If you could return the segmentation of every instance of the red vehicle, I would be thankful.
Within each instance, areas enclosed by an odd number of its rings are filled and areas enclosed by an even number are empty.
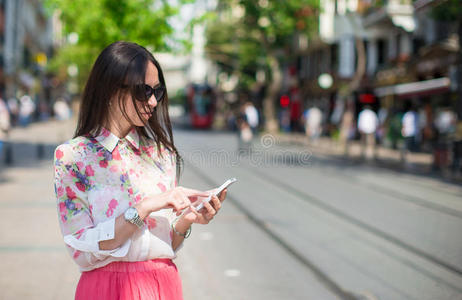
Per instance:
[[[197,128],[206,129],[212,126],[215,110],[215,97],[213,91],[211,87],[207,85],[197,85],[195,84],[190,86],[188,91],[187,98],[187,110],[189,114],[190,121],[193,128]]]

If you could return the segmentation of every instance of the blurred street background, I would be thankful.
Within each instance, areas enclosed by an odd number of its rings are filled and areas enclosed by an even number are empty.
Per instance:
[[[175,261],[182,276],[185,300],[222,299],[414,299],[445,300],[462,299],[462,93],[462,2],[458,0],[167,0],[45,0],[0,0],[0,299],[72,299],[80,273],[66,251],[59,228],[53,186],[53,152],[56,146],[73,137],[82,89],[95,58],[104,47],[117,40],[135,41],[154,53],[165,74],[175,141],[185,162],[179,185],[205,190],[217,186],[232,176],[239,180],[230,188],[226,203],[211,225],[195,227]]]

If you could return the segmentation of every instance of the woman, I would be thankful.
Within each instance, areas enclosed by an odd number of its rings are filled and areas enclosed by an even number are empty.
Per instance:
[[[95,62],[85,88],[75,138],[55,149],[55,185],[60,223],[66,245],[82,273],[75,295],[75,299],[182,299],[181,283],[176,267],[172,261],[183,240],[189,236],[191,223],[207,224],[221,207],[221,202],[226,198],[226,190],[221,193],[219,198],[215,196],[198,212],[191,204],[209,193],[176,186],[180,159],[173,141],[171,126],[168,115],[168,100],[164,78],[159,64],[146,49],[134,43],[116,42],[104,49]]]

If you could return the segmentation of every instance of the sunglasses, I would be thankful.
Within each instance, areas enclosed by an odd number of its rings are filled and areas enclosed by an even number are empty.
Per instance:
[[[140,84],[135,86],[134,93],[135,98],[140,101],[146,102],[154,95],[157,101],[158,102],[159,102],[164,98],[166,91],[166,90],[165,86],[161,85],[158,86],[154,88],[146,84]]]

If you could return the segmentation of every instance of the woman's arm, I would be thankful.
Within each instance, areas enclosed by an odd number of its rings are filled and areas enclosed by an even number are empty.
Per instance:
[[[193,223],[208,224],[213,218],[217,213],[221,207],[223,201],[226,199],[227,189],[225,189],[220,193],[219,197],[215,196],[212,196],[211,203],[207,202],[204,202],[204,207],[198,211],[194,210],[193,206],[180,217],[177,222],[173,225],[177,233],[173,232],[172,243],[172,247],[174,251],[179,247],[184,240],[184,236],[187,231]]]
[[[148,196],[134,206],[137,210],[140,217],[143,220],[152,212],[165,208],[173,208],[174,211],[179,212],[190,206],[191,203],[189,199],[191,197],[207,197],[207,193],[194,190],[182,187],[176,187],[176,188],[161,194],[153,196]],[[118,248],[122,245],[135,233],[138,228],[136,225],[125,220],[124,213],[115,219],[114,234],[114,238],[109,240],[100,241],[99,246],[100,250],[110,250]],[[187,222],[182,222],[177,229],[179,229],[183,226],[187,226],[185,230],[192,224]]]

